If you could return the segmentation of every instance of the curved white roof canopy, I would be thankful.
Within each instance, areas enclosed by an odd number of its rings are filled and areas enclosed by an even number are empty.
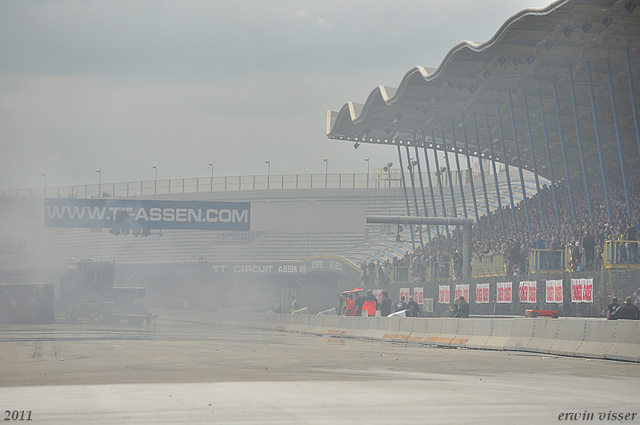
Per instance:
[[[628,53],[636,103],[640,100],[640,10],[637,0],[560,0],[543,9],[526,9],[510,18],[489,41],[482,43],[462,42],[451,49],[437,69],[417,66],[407,72],[397,88],[377,86],[363,104],[348,102],[338,112],[327,111],[327,136],[332,139],[363,143],[422,146],[424,132],[428,148],[433,144],[432,131],[435,136],[436,148],[442,150],[441,136],[444,131],[448,151],[452,150],[452,121],[459,150],[463,147],[461,113],[464,113],[465,127],[471,155],[477,156],[472,113],[476,114],[481,153],[488,160],[490,151],[485,122],[485,113],[489,117],[491,137],[497,162],[517,165],[514,137],[517,141],[523,167],[532,170],[532,163],[524,105],[525,93],[538,174],[550,178],[540,111],[539,93],[542,99],[555,177],[559,181],[565,178],[560,138],[561,129],[568,155],[569,175],[576,176],[582,174],[569,78],[569,66],[573,77],[579,129],[585,155],[586,169],[600,172],[587,70],[590,66],[594,89],[595,107],[607,170],[621,169],[607,71],[607,61],[610,66],[617,115],[626,166],[637,165],[640,160],[632,107],[626,59]],[[498,121],[498,104],[507,154],[506,162],[502,154]],[[561,124],[559,129],[553,87],[556,82]],[[516,138],[512,129],[509,91],[512,99],[516,127]]]

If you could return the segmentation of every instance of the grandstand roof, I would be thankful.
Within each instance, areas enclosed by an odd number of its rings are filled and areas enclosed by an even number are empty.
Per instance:
[[[327,136],[332,139],[363,143],[423,146],[423,134],[430,149],[435,139],[436,149],[443,150],[442,135],[447,143],[446,149],[452,151],[452,135],[456,137],[458,149],[462,153],[463,129],[461,114],[464,113],[464,127],[472,155],[490,158],[488,140],[492,140],[496,161],[517,166],[517,148],[524,168],[533,170],[525,111],[527,107],[537,171],[541,176],[550,177],[539,103],[543,106],[555,180],[565,179],[561,140],[563,135],[570,175],[577,176],[583,173],[579,155],[578,132],[585,152],[586,170],[600,170],[597,143],[587,69],[591,70],[595,107],[605,166],[609,170],[621,169],[614,117],[616,112],[625,163],[637,165],[640,160],[631,98],[640,99],[640,10],[637,0],[560,0],[543,9],[526,9],[507,20],[492,38],[484,43],[462,42],[452,48],[438,68],[414,67],[405,74],[398,87],[376,86],[363,104],[348,102],[337,112],[329,111],[327,117]],[[477,124],[481,153],[475,151],[474,112]],[[571,93],[570,74],[574,81],[577,127]],[[502,156],[500,122],[506,147],[506,162]],[[609,80],[612,84],[616,109],[612,108]],[[509,96],[512,100],[515,132],[512,125]],[[488,117],[491,137],[487,137],[485,113]],[[557,101],[554,95],[554,83],[557,88]],[[629,72],[634,89],[630,90]],[[556,103],[561,123],[559,127]]]

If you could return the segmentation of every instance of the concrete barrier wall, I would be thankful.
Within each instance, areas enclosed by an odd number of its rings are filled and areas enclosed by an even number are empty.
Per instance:
[[[535,319],[534,336],[529,343],[525,350],[528,351],[546,353],[551,353],[552,348],[556,342],[559,334],[560,320],[551,320]]]
[[[486,343],[485,348],[499,350],[504,350],[507,342],[510,339],[513,326],[513,319],[499,318],[491,319],[491,334]]]
[[[471,336],[467,342],[466,346],[470,348],[475,348],[477,349],[486,348],[488,341],[491,336],[492,326],[492,319],[473,319],[473,328]]]
[[[192,311],[158,310],[154,312],[164,319],[189,323],[203,323],[216,325],[239,326],[280,331],[308,333],[338,337],[364,338],[402,343],[416,343],[465,348],[524,351],[562,355],[640,362],[640,321],[621,320],[611,321],[600,319],[568,318],[553,319],[545,318],[474,318],[464,319],[442,318],[359,317],[242,313],[216,313]]]
[[[508,319],[513,321],[512,324],[511,334],[510,338],[506,340],[504,347],[505,350],[524,351],[529,346],[534,334],[535,320],[532,320],[524,318],[515,318],[513,319]]]
[[[614,342],[607,350],[604,358],[618,360],[622,360],[640,362],[640,321],[618,320],[615,323]],[[602,336],[604,335],[598,334],[594,336]],[[607,329],[607,335],[609,333]]]

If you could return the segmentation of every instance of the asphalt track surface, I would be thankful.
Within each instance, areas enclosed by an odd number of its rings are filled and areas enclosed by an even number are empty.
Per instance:
[[[18,422],[30,412],[31,424],[90,424],[115,423],[138,424],[178,423],[270,424],[387,424],[395,423],[474,424],[540,424],[565,422],[566,414],[574,414],[568,422],[609,423],[640,423],[640,364],[529,353],[441,348],[355,339],[331,338],[293,333],[175,323],[159,320],[149,326],[74,324],[19,326],[0,326],[0,412],[5,423]]]

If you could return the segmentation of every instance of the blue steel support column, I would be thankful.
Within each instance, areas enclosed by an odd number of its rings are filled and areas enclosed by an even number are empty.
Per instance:
[[[443,217],[447,217],[447,212],[444,197],[444,191],[442,185],[441,171],[439,165],[438,157],[436,147],[435,134],[435,130],[432,130],[433,150],[434,157],[437,170],[436,175],[437,177],[442,209],[443,213]],[[449,226],[445,226],[446,230],[447,240],[449,241],[450,236],[449,231]]]
[[[496,99],[497,117],[499,131],[503,158],[503,162],[505,166],[506,179],[510,202],[512,219],[514,227],[514,232],[518,234],[518,229],[517,222],[515,214],[515,204],[513,199],[513,195],[511,183],[509,166],[505,143],[504,133],[503,131],[501,115],[499,99]]]
[[[628,189],[625,167],[624,160],[624,154],[622,148],[622,144],[617,115],[617,109],[615,103],[613,84],[610,66],[610,61],[605,61],[610,94],[615,130],[619,154],[623,184],[625,194],[627,214],[628,214],[628,219],[632,219],[632,215],[630,199]]]
[[[465,196],[462,178],[462,174],[460,168],[459,155],[455,133],[455,129],[453,119],[451,119],[452,137],[453,144],[454,150],[456,154],[455,157],[457,169],[458,182],[459,184],[462,203],[464,218],[468,218]]]
[[[425,217],[429,217],[428,209],[426,204],[426,200],[423,181],[421,166],[419,153],[417,139],[417,135],[414,134],[414,147],[416,158],[418,170],[418,175],[420,184],[422,199],[424,213]],[[427,225],[427,231],[429,242],[431,242],[431,234],[430,225]],[[425,141],[423,137],[423,143],[426,143],[426,139]]]
[[[597,118],[595,98],[594,94],[592,78],[590,68],[590,64],[586,62],[586,67],[588,80],[594,125],[594,129],[598,150],[598,154],[600,162],[601,173],[603,182],[603,188],[607,209],[609,224],[613,224],[611,204],[608,192],[605,167],[601,142],[599,132],[599,127]]]
[[[638,147],[638,151],[640,155],[640,125],[638,119],[634,85],[632,76],[630,60],[629,53],[629,49],[625,47],[625,55],[629,85],[632,109],[633,116],[636,134],[636,138]]]
[[[398,143],[397,147],[401,172],[402,182],[404,190],[405,198],[406,203],[407,213],[410,218],[411,215],[410,208],[408,199],[408,195],[407,191],[403,165],[402,161],[402,157],[400,145]],[[412,247],[415,252],[415,244],[412,225],[410,225],[410,228]]]
[[[473,114],[472,112],[474,131],[476,140],[477,154],[478,159],[479,163],[480,172],[484,195],[486,209],[486,213],[489,229],[489,238],[493,240],[493,233],[488,196],[485,178],[484,173],[484,169],[482,159],[478,134],[477,124],[475,112]]]
[[[443,149],[445,153],[445,162],[447,170],[447,175],[449,183],[450,193],[452,205],[453,213],[454,217],[457,217],[457,211],[455,199],[453,180],[452,181],[451,170],[450,165],[448,157],[448,152],[446,143],[444,129],[442,132]]]
[[[494,182],[497,200],[502,236],[505,241],[507,237],[504,222],[500,190],[499,186],[498,175],[495,162],[495,158],[493,146],[493,141],[489,121],[488,114],[485,110],[485,121],[487,132],[490,150],[492,168],[494,176]]]
[[[524,183],[523,172],[519,150],[518,137],[516,127],[514,111],[511,93],[510,89],[508,87],[508,97],[512,127],[515,151],[519,171],[519,175],[521,186],[525,216],[526,216],[527,231],[531,234],[531,226],[529,214],[528,209],[528,202],[527,197],[526,188]]]
[[[465,154],[468,168],[468,172],[471,173],[470,183],[475,215],[476,217],[476,225],[478,234],[478,238],[481,239],[480,223],[474,184],[472,170],[467,138],[466,129],[464,118],[464,114],[465,113],[461,112],[461,120],[463,135],[463,141],[465,149]]]
[[[574,205],[572,191],[571,181],[570,177],[565,144],[562,126],[561,116],[556,81],[555,77],[552,78],[552,83],[554,95],[554,101],[558,125],[558,129],[565,172],[566,183],[569,197],[571,214],[572,218],[572,223],[575,228],[576,222]]]
[[[532,134],[530,120],[528,110],[527,95],[525,90],[523,88],[523,100],[525,117],[527,128],[533,171],[535,179],[537,194],[538,205],[540,214],[542,228],[546,227],[545,226],[545,222],[540,191],[540,186],[536,161],[532,138]]]
[[[417,200],[417,196],[415,188],[415,181],[413,167],[410,156],[409,144],[406,144],[405,147],[409,165],[408,169],[409,169],[412,186],[412,190],[416,215],[417,217],[421,216]],[[423,239],[422,234],[422,226],[420,226],[420,247],[424,247]],[[416,143],[415,138],[414,139],[414,143]]]
[[[545,116],[541,90],[539,90],[538,93],[541,121],[543,129],[543,133],[550,176],[552,193],[554,205],[556,220],[557,229],[561,227],[561,223],[560,218],[556,192],[556,181],[554,176],[553,165],[551,157],[550,144],[548,138],[548,133],[547,129]]]
[[[445,162],[447,170],[447,174],[449,185],[452,207],[453,211],[453,215],[456,219],[458,215],[457,212],[455,198],[453,180],[452,181],[451,170],[450,165],[448,157],[448,152],[446,143],[445,134],[444,130],[442,130],[442,139]],[[461,244],[461,236],[459,230],[459,226],[456,226],[456,233],[458,244]]]
[[[580,130],[579,119],[576,100],[574,82],[573,80],[571,64],[568,64],[568,72],[570,87],[570,91],[573,109],[573,111],[576,129],[576,135],[578,144],[579,154],[581,162],[581,167],[584,178],[585,191],[591,225],[594,223],[593,210],[591,202],[588,181],[588,173],[586,168]]]
[[[426,164],[427,170],[427,175],[429,184],[429,188],[431,195],[432,206],[434,217],[438,217],[432,182],[432,179],[428,154],[426,138],[424,131],[422,132],[423,140],[423,149],[425,157]],[[436,228],[438,236],[440,235],[440,226],[437,224]]]

